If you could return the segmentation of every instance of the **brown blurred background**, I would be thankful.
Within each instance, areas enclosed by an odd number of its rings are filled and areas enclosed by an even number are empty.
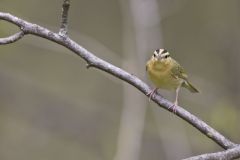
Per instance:
[[[222,150],[216,144],[187,123],[159,107],[152,102],[147,102],[148,98],[133,87],[110,75],[95,69],[86,69],[84,61],[63,47],[43,39],[29,35],[15,43],[0,46],[0,160],[24,160],[28,159],[41,160],[75,160],[79,159],[96,160],[169,160],[185,158],[202,153]],[[221,0],[202,1],[180,0],[103,0],[99,1],[79,0],[72,0],[69,15],[69,34],[71,38],[101,58],[138,76],[149,84],[145,71],[145,63],[155,48],[167,48],[173,57],[187,70],[191,81],[201,90],[201,94],[192,94],[184,89],[180,91],[180,105],[199,117],[236,143],[240,143],[240,111],[239,107],[240,101],[240,53],[240,2],[236,0],[229,1]],[[0,12],[9,12],[19,17],[58,32],[60,19],[62,0],[20,0],[0,0]],[[18,31],[17,27],[0,20],[0,37],[4,37]],[[173,100],[173,92],[160,91],[168,100]]]

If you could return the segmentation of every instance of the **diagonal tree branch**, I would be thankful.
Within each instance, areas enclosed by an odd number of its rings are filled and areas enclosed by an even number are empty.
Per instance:
[[[240,150],[240,146],[238,146],[236,147],[231,149],[227,149],[229,150],[213,153],[209,153],[196,156],[184,159],[185,160],[229,160],[239,158]]]
[[[94,67],[104,71],[130,84],[135,87],[139,90],[146,95],[148,93],[152,90],[148,85],[138,78],[132,74],[127,72],[122,69],[111,64],[97,57],[92,53],[87,50],[68,37],[64,37],[45,28],[35,24],[28,22],[10,14],[6,13],[0,12],[0,19],[5,20],[20,27],[24,34],[30,34],[38,36],[49,40],[59,44],[69,49],[76,54],[85,60],[89,64],[88,67]],[[215,142],[225,149],[235,148],[237,145],[208,125],[203,121],[197,117],[187,111],[183,108],[177,106],[177,111],[176,115],[183,119],[189,123]],[[158,94],[151,99],[155,102],[161,107],[171,112],[171,107],[173,104]],[[240,157],[240,153],[238,153],[236,157]]]

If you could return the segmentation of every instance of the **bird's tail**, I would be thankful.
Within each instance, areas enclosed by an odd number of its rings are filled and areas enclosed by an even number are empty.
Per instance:
[[[200,91],[193,86],[190,82],[186,81],[185,81],[182,86],[186,88],[193,93],[199,93]]]

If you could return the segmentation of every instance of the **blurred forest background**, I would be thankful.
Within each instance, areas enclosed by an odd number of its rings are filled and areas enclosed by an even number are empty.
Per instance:
[[[161,108],[152,102],[148,102],[148,98],[133,87],[110,75],[96,69],[86,69],[84,61],[73,53],[62,47],[47,40],[30,35],[29,34],[16,43],[0,46],[0,160],[24,160],[28,159],[41,160],[74,160],[78,159],[97,160],[169,160],[185,158],[202,153],[218,151],[222,149],[189,124]],[[102,0],[98,1],[82,0],[71,0],[69,16],[69,36],[81,45],[101,58],[134,74],[152,86],[147,79],[145,71],[145,63],[155,49],[160,48],[167,48],[172,56],[186,69],[193,84],[201,90],[201,94],[192,94],[184,89],[180,90],[180,105],[199,117],[236,143],[240,143],[240,100],[240,44],[240,1],[212,0],[193,1],[189,0]],[[0,11],[11,13],[21,18],[58,32],[61,14],[62,0],[0,0]],[[0,37],[4,37],[16,32],[19,28],[0,20]],[[174,92],[160,91],[167,98],[173,102]]]

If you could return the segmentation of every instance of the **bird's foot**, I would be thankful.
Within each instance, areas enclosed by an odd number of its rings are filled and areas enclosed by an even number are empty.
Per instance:
[[[154,89],[145,95],[149,96],[148,100],[150,101],[155,93],[156,93],[158,88],[156,88]]]
[[[175,103],[171,106],[167,108],[170,110],[172,110],[172,111],[175,115],[177,111],[177,106],[179,106]]]

